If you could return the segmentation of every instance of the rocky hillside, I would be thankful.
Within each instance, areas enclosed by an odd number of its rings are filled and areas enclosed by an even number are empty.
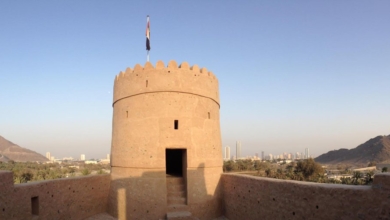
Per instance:
[[[327,153],[321,155],[314,160],[319,163],[328,164],[347,164],[362,165],[366,165],[370,162],[383,163],[390,161],[390,135],[386,136],[378,136],[369,140],[353,149],[342,149],[331,151]]]
[[[12,160],[16,162],[25,162],[29,161],[33,162],[37,161],[38,162],[43,162],[48,161],[48,159],[42,155],[40,154],[25,148],[23,148],[9,141],[1,136],[0,137],[0,161],[7,162],[5,161]]]

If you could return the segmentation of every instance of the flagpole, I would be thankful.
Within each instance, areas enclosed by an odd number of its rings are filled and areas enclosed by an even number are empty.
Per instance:
[[[147,58],[147,62],[149,62],[149,58],[150,46],[150,26],[149,15],[147,15],[147,19],[146,34],[146,42]]]

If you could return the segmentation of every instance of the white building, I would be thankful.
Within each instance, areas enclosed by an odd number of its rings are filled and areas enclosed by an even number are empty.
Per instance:
[[[46,158],[50,160],[51,160],[51,153],[50,152],[46,152]]]
[[[64,160],[69,161],[73,161],[73,158],[71,157],[63,157],[63,159],[61,160],[66,161]]]
[[[236,144],[236,159],[240,159],[241,157],[241,142],[237,141]]]
[[[81,161],[85,161],[85,154],[81,154],[80,159]]]
[[[230,148],[231,147],[227,146],[225,148],[225,155],[224,159],[226,160],[230,160]]]
[[[310,157],[309,152],[309,148],[305,148],[305,159],[311,158]]]

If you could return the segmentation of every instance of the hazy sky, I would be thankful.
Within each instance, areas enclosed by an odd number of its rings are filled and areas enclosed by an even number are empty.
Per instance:
[[[334,149],[355,147],[373,137],[390,133],[390,1],[191,1],[101,1],[97,0],[69,1],[14,1],[0,1],[0,135],[19,145],[43,154],[47,151],[60,158],[67,156],[79,157],[82,152],[88,158],[102,158],[110,152],[112,117],[112,89],[115,75],[127,68],[146,61],[145,38],[146,15],[150,15],[151,27],[151,62],[175,60],[179,63],[186,61],[191,65],[197,64],[215,73],[220,83],[221,107],[221,123],[223,146],[230,145],[233,153],[236,139],[242,142],[242,154],[296,152],[308,147],[314,156]]]

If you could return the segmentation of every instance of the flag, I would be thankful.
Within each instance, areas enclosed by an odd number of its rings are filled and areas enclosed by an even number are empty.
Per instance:
[[[149,16],[147,16],[147,20],[146,33],[146,50],[150,51],[151,47],[150,46],[150,25]]]

